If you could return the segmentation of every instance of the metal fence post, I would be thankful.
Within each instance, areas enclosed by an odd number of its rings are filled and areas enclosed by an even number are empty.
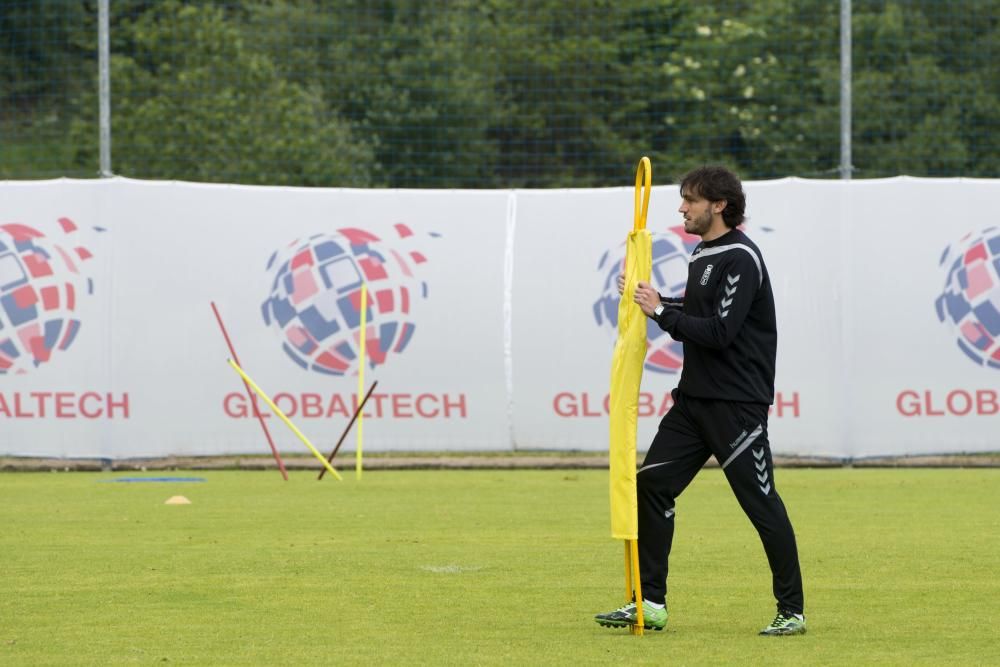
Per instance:
[[[841,131],[840,172],[841,179],[850,180],[852,176],[852,129],[851,125],[852,117],[852,67],[851,0],[841,0],[840,25],[840,61],[841,65],[840,80],[840,127]]]
[[[99,61],[99,98],[100,174],[102,178],[112,177],[111,156],[110,92],[109,33],[109,0],[98,0],[98,39]]]

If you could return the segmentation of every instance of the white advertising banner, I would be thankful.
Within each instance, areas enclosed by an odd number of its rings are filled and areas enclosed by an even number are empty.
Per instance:
[[[1000,451],[1000,222],[995,212],[1000,189],[1000,181],[896,178],[884,181],[860,182],[850,189],[852,237],[843,273],[851,279],[845,313],[851,316],[849,349],[845,350],[850,375],[846,387],[852,430],[846,451],[862,456],[871,453],[894,455],[963,451]]]
[[[533,267],[514,271],[514,425],[519,446],[597,449],[607,446],[607,401],[610,361],[616,335],[618,294],[615,285],[624,255],[624,239],[631,226],[632,188],[563,192],[559,199],[548,192],[520,193],[517,204],[516,267]],[[775,401],[768,424],[775,452],[838,456],[843,439],[836,405],[840,400],[838,283],[839,254],[816,229],[828,229],[835,245],[840,221],[835,191],[809,182],[746,184],[754,214],[746,229],[760,247],[774,286],[779,326],[779,354]],[[676,186],[653,188],[647,226],[653,237],[653,284],[662,295],[681,296],[685,288],[689,254],[700,239],[684,234]],[[672,405],[671,390],[677,386],[683,361],[682,347],[650,321],[649,344],[640,397],[638,442],[640,450],[652,440],[661,418]],[[816,211],[804,219],[803,209]]]
[[[107,188],[97,188],[93,182],[56,181],[33,183],[0,184],[0,429],[2,454],[68,457],[98,455],[113,438],[116,427],[130,418],[129,392],[116,381],[112,355],[114,340],[111,329],[112,283],[111,257],[113,240],[107,226],[113,223],[108,208]]]
[[[117,180],[103,183],[4,186],[4,221],[72,217],[81,227],[101,224],[108,247],[93,252],[106,274],[93,280],[102,315],[88,318],[71,349],[3,377],[5,454],[119,457],[269,451],[242,384],[226,361],[230,355],[210,305],[215,301],[244,369],[319,449],[329,451],[353,413],[358,371],[361,280],[368,285],[366,384],[379,383],[366,408],[366,443],[371,449],[482,450],[510,447],[503,355],[503,251],[506,234],[506,193],[324,190],[206,186]],[[75,417],[59,418],[50,406],[44,417],[30,395],[41,391],[70,393],[79,406]],[[279,420],[268,417],[269,426],[281,451],[307,451]],[[87,391],[108,397],[104,415],[93,420],[82,414],[85,405],[95,413],[98,403],[82,398]],[[65,195],[79,191],[90,193],[83,206]],[[10,411],[17,396],[21,401],[21,415]]]
[[[371,451],[541,449],[606,450],[608,442],[607,396],[617,314],[615,283],[632,219],[633,190],[459,191],[344,190],[157,183],[119,179],[0,184],[0,455],[120,458],[269,452],[210,305],[215,303],[244,368],[321,451],[330,449],[355,410],[360,350],[360,285],[367,284],[365,383],[379,382],[365,410],[365,447]],[[850,182],[791,179],[748,183],[748,231],[763,253],[775,293],[779,339],[775,402],[771,409],[770,436],[775,453],[843,458],[1000,450],[1000,226],[985,213],[1000,196],[1000,181],[898,178]],[[652,192],[648,226],[653,235],[653,281],[662,294],[683,294],[689,254],[699,239],[682,233],[677,186],[660,186]],[[683,347],[652,325],[640,401],[639,449],[650,442],[683,368]],[[306,451],[278,419],[264,410],[267,424],[282,452]]]

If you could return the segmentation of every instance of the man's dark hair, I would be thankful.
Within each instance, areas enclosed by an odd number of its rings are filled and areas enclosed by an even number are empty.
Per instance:
[[[739,178],[734,173],[722,166],[711,165],[700,167],[691,171],[683,177],[680,186],[681,193],[686,191],[704,198],[712,202],[725,200],[727,204],[722,213],[726,225],[733,229],[745,221],[745,214],[746,197]]]

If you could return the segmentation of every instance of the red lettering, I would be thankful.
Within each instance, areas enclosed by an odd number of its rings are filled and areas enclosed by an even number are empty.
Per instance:
[[[279,393],[274,396],[272,400],[275,406],[287,417],[291,418],[298,412],[298,405],[295,397],[287,393]],[[290,406],[288,409],[284,409],[279,405],[279,401],[285,401]]]
[[[464,394],[460,394],[457,400],[449,400],[449,397],[446,393],[443,397],[444,407],[444,414],[446,418],[451,416],[451,409],[454,408],[459,410],[459,417],[466,418],[467,414],[466,403],[466,397]]]
[[[67,392],[59,392],[55,394],[56,406],[56,417],[63,419],[76,417],[76,414],[73,410],[74,406],[74,394]]]
[[[976,393],[976,401],[977,413],[981,415],[994,415],[1000,412],[1000,404],[998,404],[998,397],[996,391],[988,390],[978,390]]]
[[[553,399],[553,409],[556,414],[562,417],[599,417],[610,414],[610,394],[605,394],[601,402],[602,412],[593,406],[593,395],[587,393],[575,394],[568,392],[562,392],[555,395]],[[637,397],[637,416],[646,418],[655,416],[661,417],[667,413],[674,403],[670,393],[666,393],[659,401],[654,393],[648,392],[640,392]]]
[[[973,401],[972,397],[969,393],[962,390],[956,390],[949,393],[946,398],[946,405],[948,412],[954,415],[963,416],[969,413],[973,408]],[[961,397],[964,402],[964,406],[960,410],[956,405],[956,397]]]
[[[114,418],[116,410],[121,412],[123,417],[129,418],[129,397],[127,393],[116,400],[110,393],[104,395],[92,391],[79,394],[72,392],[32,392],[26,395],[33,400],[34,405],[21,393],[13,393],[13,411],[11,411],[7,398],[0,393],[0,415],[21,418],[38,418],[75,419],[81,417],[92,419],[103,417]],[[50,398],[52,403],[50,411],[48,404]]]
[[[94,391],[79,393],[68,391],[14,393],[8,395],[0,394],[0,416],[10,418],[44,419],[113,418],[117,417],[130,418],[130,398],[128,392],[116,397],[113,393],[102,394]],[[224,403],[230,416],[236,416],[229,395]]]
[[[241,394],[235,393],[229,393],[224,397],[223,404],[224,411],[230,418],[241,418],[247,416],[247,412],[246,405]]]
[[[584,393],[582,396],[581,407],[581,416],[590,416],[592,417],[601,416],[601,413],[598,411],[591,410],[589,403],[588,394]],[[606,396],[605,401],[608,400]]]
[[[403,419],[420,418],[466,418],[468,414],[468,400],[465,394],[454,395],[425,393],[416,395],[410,393],[390,394],[376,394],[372,393],[365,407],[375,405],[371,413],[366,409],[364,416],[370,418],[394,417]],[[338,394],[301,393],[282,392],[274,395],[272,400],[275,408],[289,418],[318,419],[341,416],[347,418],[353,414],[348,405],[348,400],[352,400],[356,407],[358,397],[354,395]],[[229,418],[246,418],[251,416],[251,406],[242,394],[234,392],[223,396],[223,411]],[[567,399],[572,401],[573,394],[563,394],[556,397],[554,405],[557,413],[561,415],[567,410],[575,410],[575,406],[562,402]],[[95,406],[79,408],[87,411],[87,416],[98,416],[101,411],[94,412]],[[8,406],[0,393],[0,417]],[[261,416],[266,418],[274,415],[262,411]],[[127,394],[124,398],[126,410],[128,398]],[[72,409],[64,404],[63,410]],[[87,401],[93,400],[93,395]]]
[[[575,417],[579,414],[573,394],[566,392],[557,393],[553,400],[553,408],[556,414],[562,417]]]
[[[326,416],[328,418],[336,414],[347,418],[351,416],[351,413],[349,413],[346,405],[340,395],[336,394],[332,396],[327,409]]]
[[[306,418],[313,417],[319,417],[323,416],[322,401],[320,394],[308,393],[302,395],[301,399],[302,405],[302,416]]]
[[[119,408],[123,410],[123,417],[127,420],[130,416],[129,394],[127,392],[121,395],[120,400],[115,401],[112,394],[108,393],[106,397],[107,414],[108,418],[115,418],[115,409]]]
[[[15,412],[15,416],[19,418],[26,417],[30,418],[35,417],[34,413],[26,412],[28,413],[22,411],[21,400],[21,394],[16,392],[14,396]]]
[[[932,395],[930,391],[924,391],[924,397],[925,399],[924,404],[926,407],[926,416],[941,416],[945,415],[945,412],[941,410],[935,411],[933,407],[932,400]]]
[[[991,416],[1000,412],[1000,404],[997,391],[988,389],[971,390],[955,389],[944,395],[943,409],[935,408],[935,397],[933,391],[927,389],[921,393],[913,390],[904,390],[899,393],[896,400],[896,408],[901,415],[909,417],[918,416],[954,416],[961,417],[973,414],[981,416]],[[939,394],[936,400],[942,400]]]
[[[413,414],[411,410],[410,398],[411,398],[409,394],[396,394],[392,396],[393,416],[399,418],[412,418]]]
[[[793,392],[791,400],[785,400],[784,395],[780,392],[776,393],[774,406],[777,418],[783,417],[785,408],[790,408],[792,412],[791,417],[796,418],[800,417],[799,400],[799,392]]]
[[[39,411],[37,417],[44,418],[46,415],[46,399],[52,395],[51,392],[32,392],[28,395],[34,398]]]
[[[251,405],[253,409],[252,413],[253,417],[270,418],[271,414],[266,411],[260,409],[257,395],[252,392],[249,396]],[[244,412],[243,416],[247,416],[245,404],[244,407]]]
[[[365,405],[371,405],[374,400],[375,414],[378,417],[382,417],[383,413],[382,401],[389,395],[373,393],[370,397],[368,403]],[[358,399],[356,396],[354,403],[356,409],[358,403]]]
[[[102,416],[103,414],[102,406],[100,402],[101,398],[99,394],[95,392],[86,392],[79,398],[79,411],[82,416],[89,419],[94,419]],[[93,400],[98,401],[98,406],[95,411],[91,412],[87,407],[88,400]]]
[[[922,412],[918,394],[910,390],[901,391],[897,398],[896,403],[897,411],[904,416],[911,417],[916,416],[920,416]]]
[[[653,396],[649,393],[643,392],[639,394],[639,399],[637,409],[637,413],[639,417],[647,417],[655,415],[655,408],[653,402]]]
[[[352,414],[357,413],[360,403],[360,398],[358,394],[351,394]],[[372,416],[369,412],[363,412],[360,416],[364,418],[368,418]],[[370,405],[371,397],[365,405]]]
[[[440,410],[435,407],[431,410],[425,410],[423,407],[424,402],[428,401],[436,404],[436,396],[429,394],[422,394],[417,397],[415,404],[417,413],[420,417],[429,418],[437,417],[440,412]]]

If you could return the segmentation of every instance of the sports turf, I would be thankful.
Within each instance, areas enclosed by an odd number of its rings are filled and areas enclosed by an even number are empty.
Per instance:
[[[784,638],[757,637],[774,613],[768,568],[759,541],[728,489],[719,470],[703,471],[680,499],[669,592],[670,618],[667,630],[640,638],[594,624],[593,614],[620,606],[624,591],[623,544],[610,538],[606,471],[442,471],[368,472],[360,483],[347,473],[343,483],[298,471],[285,483],[277,472],[172,472],[205,477],[206,483],[103,483],[126,474],[76,473],[0,473],[0,664],[549,664],[900,664],[1000,664],[997,556],[1000,552],[1000,470],[777,470],[777,481],[797,531],[806,588],[807,636]],[[172,495],[188,496],[192,505],[168,506],[163,502]]]

